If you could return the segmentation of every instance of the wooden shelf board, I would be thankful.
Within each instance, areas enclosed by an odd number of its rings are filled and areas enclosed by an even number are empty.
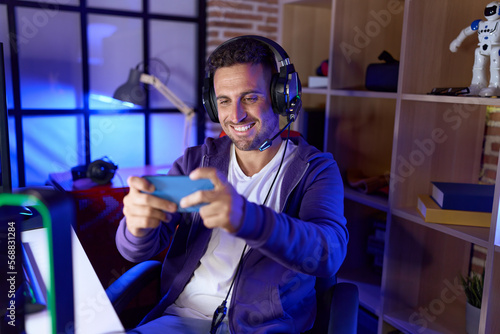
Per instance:
[[[496,98],[473,97],[473,96],[468,97],[466,96],[444,96],[421,94],[401,94],[402,100],[423,102],[444,103],[471,104],[478,105],[500,105],[500,99]]]
[[[382,92],[362,90],[350,89],[334,89],[330,92],[332,96],[355,97],[376,98],[391,99],[395,99],[397,98],[397,94],[393,92]]]
[[[328,92],[327,88],[316,88],[302,87],[302,93],[313,94],[319,94],[326,95]]]
[[[489,233],[490,229],[485,227],[467,226],[443,224],[429,223],[425,222],[416,208],[393,208],[392,214],[399,217],[421,225],[455,237],[478,245],[484,247],[488,247]]]
[[[418,310],[408,309],[404,309],[396,312],[387,313],[383,316],[383,320],[398,329],[404,332],[413,333],[438,334],[448,333],[451,334],[461,333],[465,330],[462,328],[449,328],[450,324],[441,324],[435,321],[434,322],[428,321],[426,323],[426,328],[410,323],[409,318]]]
[[[357,191],[349,187],[344,187],[344,196],[345,198],[364,205],[386,212],[388,211],[388,199],[381,196],[365,194]]]

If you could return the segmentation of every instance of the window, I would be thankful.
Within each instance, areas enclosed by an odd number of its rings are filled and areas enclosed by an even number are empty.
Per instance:
[[[204,115],[200,97],[205,50],[205,0],[89,0],[85,1],[73,0],[28,1],[0,0],[0,42],[4,43],[13,177],[13,187],[41,185],[46,182],[50,173],[69,171],[73,166],[86,164],[106,156],[120,167],[132,167],[151,164],[168,165],[183,153],[182,140],[185,117],[153,87],[147,86],[148,97],[146,107],[135,106],[112,99],[115,89],[126,81],[130,69],[137,67],[157,77],[183,101],[197,112],[189,141],[190,145],[202,143],[204,135]]]

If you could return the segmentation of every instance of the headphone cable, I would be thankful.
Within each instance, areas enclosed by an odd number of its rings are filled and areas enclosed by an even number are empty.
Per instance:
[[[226,304],[235,282],[241,271],[244,255],[248,246],[246,242],[240,258],[232,281],[225,298],[222,303],[218,306],[213,315],[211,329],[209,334],[215,334],[225,317],[227,312],[227,308]],[[287,137],[286,139],[285,146],[278,169],[270,187],[263,203],[265,206],[268,200],[271,193],[273,187],[282,167],[286,153],[286,151],[290,134],[290,128],[288,127]]]

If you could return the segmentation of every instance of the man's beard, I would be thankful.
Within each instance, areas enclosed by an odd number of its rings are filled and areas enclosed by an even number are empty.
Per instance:
[[[234,138],[231,132],[226,131],[226,133],[231,139],[238,150],[243,151],[247,151],[258,150],[260,147],[267,139],[272,138],[273,135],[279,131],[279,127],[275,132],[275,127],[269,128],[264,129],[261,127],[258,132],[253,139],[249,138]],[[260,121],[254,121],[253,127],[256,127],[262,124]],[[230,124],[226,124],[226,128],[230,128]],[[267,122],[272,121],[268,119],[269,120],[264,120]],[[266,132],[261,130],[268,130]],[[278,124],[280,122],[275,122]]]

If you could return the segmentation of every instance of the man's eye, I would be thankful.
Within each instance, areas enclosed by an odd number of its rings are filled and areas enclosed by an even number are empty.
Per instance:
[[[219,105],[226,105],[230,102],[228,100],[219,100]]]
[[[250,97],[245,97],[244,101],[247,103],[254,103],[258,101],[258,97],[254,96]]]

